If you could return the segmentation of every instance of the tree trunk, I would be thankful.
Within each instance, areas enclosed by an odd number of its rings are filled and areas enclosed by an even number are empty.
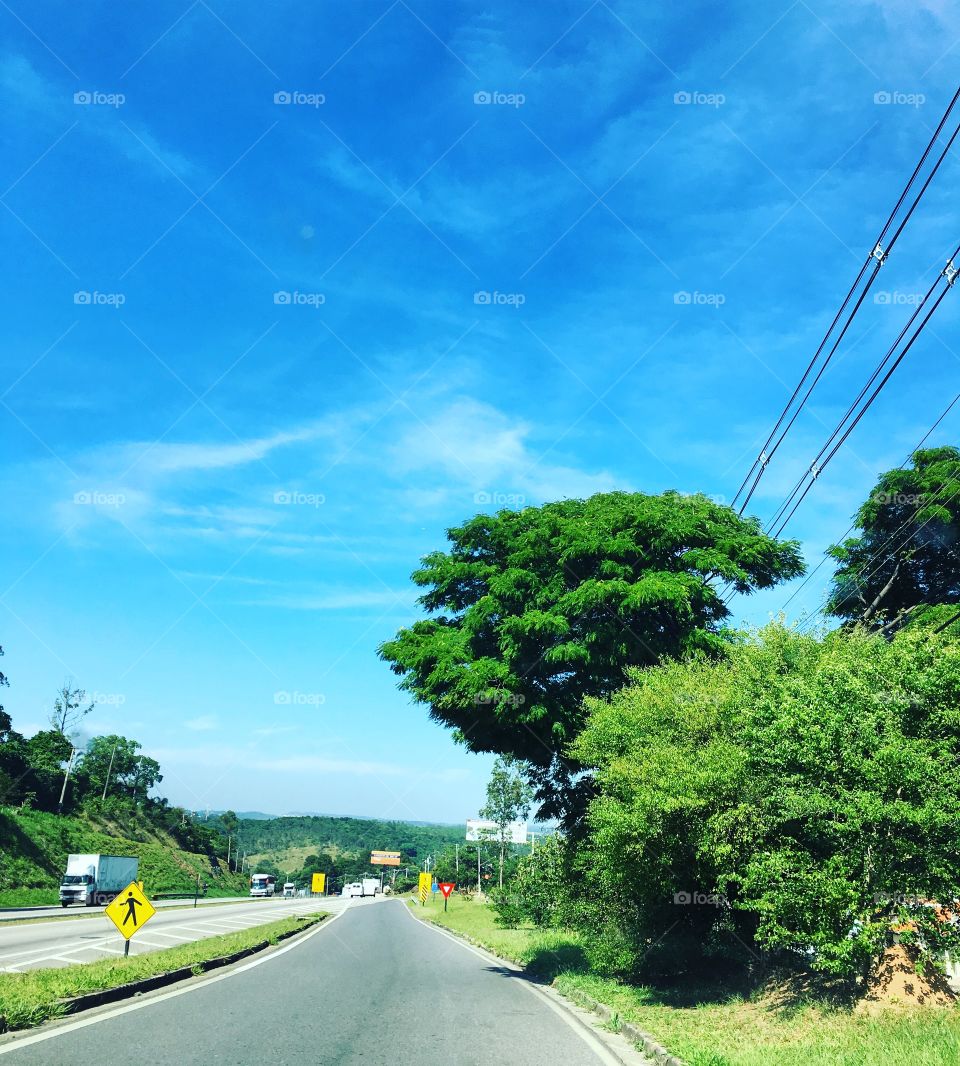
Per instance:
[[[878,608],[880,603],[890,590],[894,583],[899,573],[901,562],[899,559],[890,578],[873,601],[867,608],[860,621],[866,622],[871,618]]]

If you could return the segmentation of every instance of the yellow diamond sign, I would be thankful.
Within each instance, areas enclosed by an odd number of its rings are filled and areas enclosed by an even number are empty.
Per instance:
[[[138,882],[133,882],[122,890],[106,908],[104,913],[114,924],[122,935],[128,940],[153,917],[156,911],[144,894]]]

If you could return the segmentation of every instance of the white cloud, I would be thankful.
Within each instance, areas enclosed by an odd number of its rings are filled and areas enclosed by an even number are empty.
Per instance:
[[[399,440],[393,451],[395,469],[400,474],[435,471],[460,486],[467,486],[474,494],[489,493],[495,506],[498,495],[522,497],[515,502],[532,504],[551,499],[582,496],[613,489],[618,481],[609,471],[590,472],[547,460],[553,440],[549,439],[535,447],[529,441],[534,431],[529,423],[511,418],[495,407],[473,399],[463,398],[455,401],[432,417],[410,425]],[[428,490],[419,484],[415,490],[420,493]],[[563,431],[559,430],[554,438],[560,437]]]
[[[184,728],[193,731],[211,731],[217,729],[219,725],[217,717],[213,715],[208,714],[183,722]]]

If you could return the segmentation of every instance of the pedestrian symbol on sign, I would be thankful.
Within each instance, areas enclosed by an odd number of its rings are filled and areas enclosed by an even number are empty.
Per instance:
[[[127,909],[127,913],[123,920],[123,926],[125,926],[129,920],[132,920],[135,929],[137,925],[136,909],[142,906],[142,903],[134,897],[133,891],[129,891],[125,903]]]

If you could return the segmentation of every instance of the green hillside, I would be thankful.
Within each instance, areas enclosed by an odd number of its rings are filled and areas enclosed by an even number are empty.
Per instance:
[[[464,827],[460,825],[430,825],[362,818],[329,816],[292,816],[267,819],[241,819],[239,829],[240,844],[248,853],[267,854],[282,853],[292,848],[334,849],[341,852],[361,853],[373,850],[399,850],[413,861],[443,847],[464,840]]]
[[[69,853],[105,853],[137,856],[140,861],[140,875],[148,895],[163,892],[192,891],[198,875],[208,884],[207,896],[245,895],[250,884],[246,876],[229,872],[222,861],[181,850],[169,836],[146,821],[122,829],[105,818],[62,816],[40,811],[0,807],[0,906],[10,906],[57,903],[59,882]]]

